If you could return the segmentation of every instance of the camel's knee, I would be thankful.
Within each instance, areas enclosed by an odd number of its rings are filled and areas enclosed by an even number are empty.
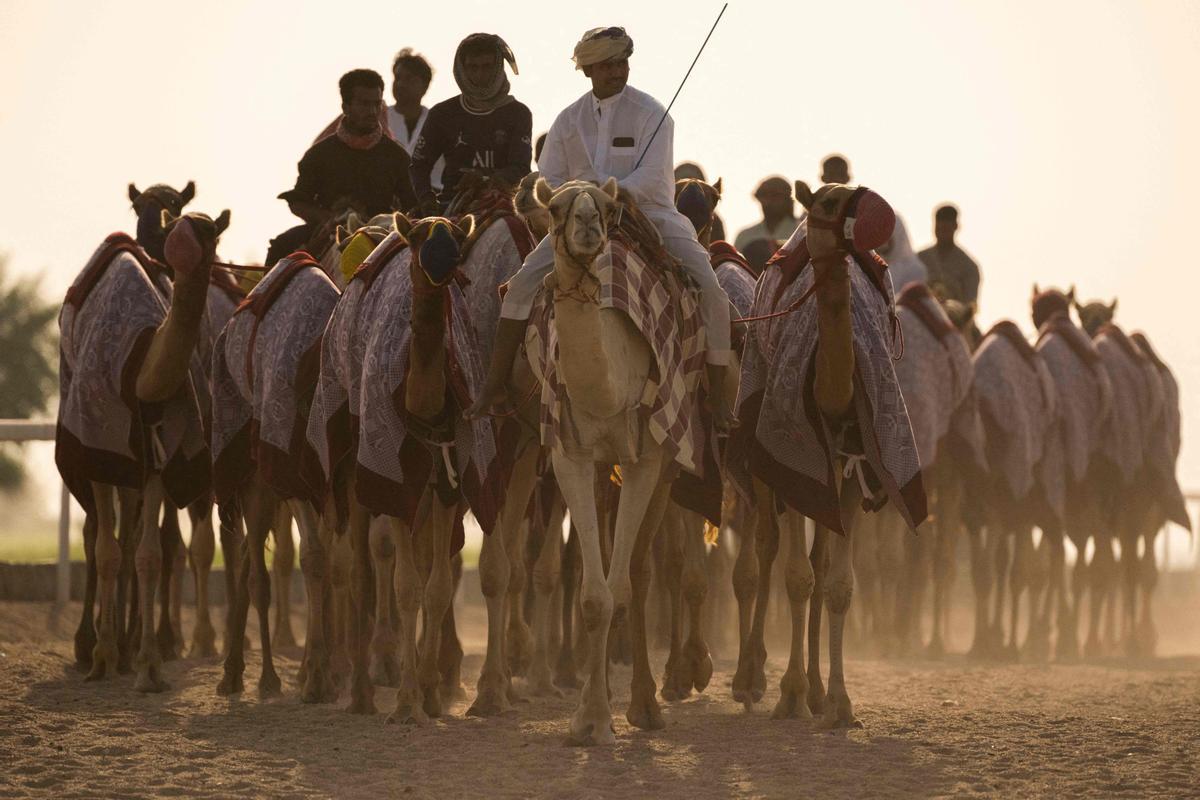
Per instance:
[[[824,588],[825,602],[831,614],[839,614],[844,613],[850,608],[853,592],[853,579],[845,577],[837,577],[828,581]]]
[[[507,593],[512,570],[512,566],[501,541],[487,537],[484,541],[479,560],[478,571],[482,593],[485,598],[497,598]]]
[[[589,632],[594,632],[607,626],[612,617],[613,607],[613,597],[606,584],[601,583],[597,586],[586,586],[581,594],[580,602],[581,610],[581,621],[585,630]]]
[[[815,585],[815,575],[806,558],[788,565],[785,575],[785,586],[790,602],[799,603],[808,601],[812,595]]]
[[[315,541],[316,537],[306,537],[302,539],[300,550],[300,562],[301,570],[307,579],[319,582],[324,581],[328,576],[328,559],[324,548],[319,541]]]

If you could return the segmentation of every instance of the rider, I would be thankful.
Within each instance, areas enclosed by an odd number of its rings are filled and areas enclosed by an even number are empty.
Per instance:
[[[552,125],[538,166],[542,176],[553,188],[575,179],[600,183],[613,176],[659,230],[667,250],[682,261],[682,266],[700,288],[700,308],[707,335],[707,373],[710,386],[724,386],[724,374],[731,357],[729,302],[714,274],[707,251],[698,243],[693,225],[674,207],[673,150],[673,123],[661,104],[645,93],[627,85],[633,42],[622,27],[590,29],[575,47],[573,61],[591,81],[593,89],[561,112]],[[487,383],[467,415],[479,415],[505,400],[509,374],[526,326],[536,292],[554,265],[554,246],[549,235],[539,243],[507,285]],[[734,419],[723,392],[709,394],[715,424],[724,429],[733,426]]]
[[[305,224],[285,232],[271,242],[266,262],[270,266],[280,258],[303,247],[331,224],[337,211],[344,206],[352,207],[368,216],[413,207],[415,199],[409,177],[409,157],[401,145],[384,133],[380,120],[384,86],[382,77],[370,69],[357,69],[344,74],[339,81],[343,115],[338,124],[336,134],[313,144],[300,160],[295,188],[278,195]]]
[[[422,213],[434,215],[451,199],[463,174],[468,171],[499,176],[514,187],[530,172],[532,131],[532,117],[529,109],[509,94],[510,85],[503,66],[506,61],[517,75],[515,56],[502,38],[495,34],[475,33],[462,40],[456,52],[453,72],[461,94],[437,104],[430,110],[421,135],[413,151],[410,172]],[[436,193],[431,182],[431,173],[438,158],[444,158],[441,196]]]

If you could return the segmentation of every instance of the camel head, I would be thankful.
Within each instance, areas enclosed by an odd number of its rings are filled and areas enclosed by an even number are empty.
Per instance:
[[[803,182],[796,181],[796,194],[808,211],[807,226],[807,245],[813,261],[840,259],[850,252],[865,252],[882,246],[889,241],[895,225],[895,214],[890,205],[881,196],[865,187],[855,187],[838,184],[827,184],[813,194]]]
[[[1080,320],[1082,326],[1090,336],[1095,336],[1101,327],[1113,320],[1118,300],[1114,298],[1112,302],[1108,304],[1098,301],[1092,301],[1081,305],[1076,299],[1072,301]]]
[[[453,277],[463,258],[465,244],[474,231],[475,225],[473,216],[467,214],[456,222],[444,217],[430,217],[413,221],[398,211],[393,216],[393,226],[408,243],[413,255],[411,263],[415,291],[430,285],[438,288],[446,286]]]
[[[207,285],[215,256],[215,249],[220,236],[230,224],[230,213],[228,209],[221,212],[215,220],[204,214],[195,212],[174,217],[164,208],[160,213],[160,224],[164,241],[163,252],[166,263],[172,269],[175,284],[197,285],[201,282]]]
[[[535,238],[538,242],[549,233],[550,225],[550,217],[549,210],[537,202],[534,190],[541,173],[533,172],[524,177],[519,184],[514,200],[515,209],[529,227]]]
[[[161,221],[161,212],[168,211],[173,219],[180,216],[184,207],[195,197],[195,183],[190,180],[181,192],[165,184],[155,184],[144,191],[140,190],[132,182],[128,186],[128,195],[138,219],[136,237],[137,241],[155,259],[162,260],[165,235]]]
[[[585,267],[591,264],[606,246],[608,239],[608,227],[614,220],[620,206],[617,202],[618,186],[616,178],[609,178],[601,187],[586,181],[569,181],[554,191],[544,179],[539,179],[535,185],[534,193],[537,203],[550,211],[551,233],[555,238],[556,251],[565,255],[576,264]]]
[[[686,178],[675,182],[675,207],[691,222],[699,237],[703,236],[710,230],[716,207],[721,197],[723,180],[719,179],[712,185],[698,179]]]
[[[334,245],[339,255],[338,269],[343,281],[343,286],[350,281],[360,265],[394,228],[394,218],[392,214],[381,214],[364,221],[359,219],[357,215],[353,213],[347,217],[345,226],[340,224],[336,227]]]
[[[1071,306],[1075,301],[1075,289],[1073,285],[1066,294],[1052,286],[1042,290],[1035,282],[1031,300],[1032,316],[1035,328],[1039,329],[1049,320],[1053,317],[1062,314],[1069,315]]]

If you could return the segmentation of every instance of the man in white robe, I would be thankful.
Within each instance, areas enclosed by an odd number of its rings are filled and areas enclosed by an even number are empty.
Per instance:
[[[700,289],[700,310],[706,332],[708,385],[721,386],[731,357],[729,302],[712,269],[707,251],[698,243],[693,226],[674,206],[673,122],[659,101],[627,84],[633,42],[621,27],[589,30],[575,47],[574,62],[592,82],[592,90],[562,111],[551,126],[537,168],[552,188],[575,179],[602,183],[613,176],[660,231],[666,249],[678,259]],[[554,264],[554,245],[549,235],[527,257],[520,271],[510,279],[503,304],[493,359],[484,391],[467,414],[478,415],[503,402],[506,396],[505,385],[538,289]],[[733,426],[733,414],[721,392],[710,393],[714,422],[722,429]]]

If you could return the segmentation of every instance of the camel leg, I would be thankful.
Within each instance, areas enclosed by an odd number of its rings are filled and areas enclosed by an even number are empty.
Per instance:
[[[208,583],[215,552],[215,539],[212,520],[212,502],[206,499],[192,503],[188,510],[192,525],[191,541],[188,550],[196,592],[196,620],[194,625],[190,655],[194,658],[208,658],[216,655],[216,633],[212,623]]]
[[[132,674],[134,653],[139,635],[140,616],[138,600],[139,591],[135,571],[135,556],[142,534],[141,511],[142,497],[139,491],[126,488],[118,488],[118,540],[121,551],[120,568],[117,587],[117,629],[118,649],[117,672],[121,674]]]
[[[651,575],[651,550],[654,539],[659,534],[665,512],[670,501],[670,481],[666,479],[666,465],[662,464],[661,451],[655,451],[632,465],[622,465],[622,471],[627,475],[617,516],[617,530],[609,579],[609,583],[614,595],[616,608],[620,610],[623,593],[620,570],[623,565],[627,565],[631,598],[629,605],[628,624],[632,661],[631,698],[625,717],[632,726],[645,730],[656,730],[666,727],[655,695],[657,690],[648,657],[648,641],[646,619],[646,605]],[[701,527],[693,531],[697,537],[701,535]],[[634,540],[630,550],[627,543],[630,538]]]
[[[690,675],[685,682],[681,674],[683,613],[682,604],[683,541],[686,535],[683,510],[672,502],[668,506],[663,522],[663,530],[654,546],[655,556],[655,575],[658,591],[666,600],[669,608],[668,653],[662,681],[662,696],[664,700],[673,701],[686,698],[690,693]]]
[[[811,718],[812,714],[807,705],[808,682],[803,661],[808,602],[813,590],[815,575],[809,558],[804,529],[804,518],[796,512],[788,510],[781,525],[790,541],[785,572],[785,582],[791,613],[792,629],[788,667],[780,682],[780,698],[772,714],[772,719]]]
[[[375,517],[368,522],[368,537],[374,583],[374,625],[369,647],[369,675],[371,684],[395,688],[399,685],[399,645],[396,633],[397,620],[393,619],[393,590],[389,588],[392,584],[395,571],[395,545],[388,523],[383,517]]]
[[[335,537],[330,548],[330,588],[328,596],[330,640],[330,664],[334,682],[338,689],[348,686],[352,674],[351,647],[350,637],[353,620],[353,597],[351,585],[354,556],[348,526],[347,535]],[[350,504],[350,514],[368,514],[355,501]]]
[[[765,691],[765,664],[767,655],[764,640],[767,609],[771,588],[771,570],[778,551],[779,531],[774,505],[774,497],[765,484],[756,480],[754,484],[755,504],[757,510],[755,540],[758,563],[758,580],[751,628],[739,651],[738,667],[733,680],[733,697],[744,704],[746,710],[750,710],[753,703],[760,701]]]
[[[92,487],[95,509],[88,519],[93,521],[95,562],[99,594],[99,628],[96,642],[90,658],[91,668],[86,680],[92,681],[104,678],[107,672],[116,673],[118,660],[118,617],[121,612],[117,602],[117,586],[122,560],[122,551],[116,536],[117,512],[114,487],[93,482]],[[90,613],[85,606],[85,614]]]
[[[562,697],[562,692],[554,685],[550,662],[552,649],[551,636],[555,621],[552,614],[554,598],[561,585],[562,537],[562,525],[565,509],[560,500],[555,502],[546,530],[541,532],[543,540],[532,568],[531,590],[534,594],[533,617],[534,643],[533,661],[529,672],[529,683],[532,694],[543,696]]]
[[[930,641],[926,649],[928,657],[938,659],[944,657],[947,649],[947,638],[949,634],[946,617],[948,612],[953,581],[956,537],[955,522],[958,516],[957,511],[950,511],[949,503],[943,503],[941,511],[935,523],[935,528],[932,558],[932,580],[933,584],[932,603],[932,628]]]
[[[1048,659],[1050,652],[1050,634],[1052,626],[1052,620],[1056,620],[1060,630],[1063,624],[1062,608],[1064,604],[1065,584],[1065,557],[1064,532],[1062,528],[1052,526],[1049,530],[1043,529],[1042,548],[1045,552],[1046,578],[1044,590],[1041,594],[1040,605],[1037,613],[1036,628],[1032,628],[1026,642],[1026,648],[1034,659],[1041,661]]]
[[[328,625],[325,618],[326,604],[329,589],[327,544],[333,533],[325,527],[324,521],[308,502],[291,498],[287,503],[291,514],[296,521],[300,536],[300,565],[305,584],[307,603],[304,655],[301,667],[301,701],[305,703],[333,702],[337,695],[330,671],[329,642],[327,636]]]
[[[367,509],[358,503],[356,494],[352,485],[349,493],[350,511],[348,525],[348,536],[350,548],[349,572],[347,585],[349,606],[344,611],[344,634],[350,659],[350,704],[347,710],[353,714],[375,714],[374,689],[369,675],[368,651],[371,634],[371,614],[373,595],[371,553],[371,519]]]
[[[510,573],[507,587],[505,620],[507,627],[507,642],[505,651],[510,675],[521,677],[527,675],[532,659],[533,635],[523,613],[522,604],[523,593],[527,590],[527,575],[525,555],[528,526],[524,514],[536,480],[530,482],[527,493],[523,493],[525,504],[521,506],[521,513],[514,525],[501,529],[505,539],[505,550],[510,556]],[[509,691],[513,691],[510,682]]]
[[[1069,606],[1067,602],[1067,591],[1064,589],[1063,602],[1059,610],[1059,622],[1057,630],[1056,652],[1057,660],[1065,662],[1073,662],[1078,660],[1080,656],[1078,629],[1084,594],[1090,581],[1087,572],[1086,548],[1088,537],[1075,533],[1073,525],[1069,533],[1076,550],[1076,559],[1071,572],[1069,589],[1070,595]]]
[[[1158,582],[1159,571],[1157,565],[1155,549],[1155,541],[1159,530],[1155,527],[1150,527],[1145,534],[1145,551],[1139,563],[1138,580],[1142,598],[1140,618],[1137,623],[1135,642],[1137,654],[1144,657],[1153,657],[1156,651],[1157,635],[1152,612],[1152,598]]]
[[[1139,573],[1141,557],[1138,552],[1141,541],[1140,532],[1135,524],[1129,524],[1121,534],[1121,557],[1119,565],[1119,571],[1121,582],[1121,616],[1122,640],[1115,637],[1109,640],[1114,644],[1122,642],[1125,655],[1132,657],[1137,655],[1136,625],[1137,621],[1137,600],[1139,588]]]
[[[863,520],[860,536],[874,535],[877,540],[876,551],[878,560],[875,568],[880,577],[881,611],[879,630],[882,653],[886,656],[894,656],[907,652],[908,632],[912,625],[913,603],[909,593],[913,588],[916,566],[913,562],[919,557],[904,540],[902,531],[897,529],[898,519],[893,519],[888,508],[875,515],[876,520]]]
[[[824,714],[826,693],[821,676],[820,665],[822,614],[822,608],[829,569],[829,540],[832,533],[828,528],[814,524],[814,536],[809,558],[814,570],[815,579],[809,606],[808,633],[808,664],[807,675],[809,688],[807,702],[809,709],[814,716]]]
[[[682,593],[688,609],[688,637],[683,647],[681,675],[687,688],[693,688],[698,692],[703,692],[711,679],[713,667],[708,645],[705,639],[704,610],[708,592],[707,556],[704,539],[704,518],[693,512],[684,512],[683,538],[683,558]]]
[[[238,612],[239,580],[242,570],[244,543],[243,523],[240,510],[240,504],[235,502],[218,508],[219,535],[224,562],[225,606],[225,623],[222,653],[227,656],[232,652],[234,630],[239,626],[236,621]],[[243,646],[245,646],[244,619],[241,623]],[[239,689],[241,672],[239,667],[238,673]]]
[[[607,642],[613,614],[613,596],[605,577],[601,547],[601,533],[597,517],[594,467],[590,457],[573,460],[557,450],[552,455],[553,469],[579,538],[583,571],[579,595],[581,635],[587,638],[586,675],[577,707],[570,721],[568,742],[576,744],[598,743],[611,745],[615,742],[607,685]]]
[[[258,688],[259,695],[264,698],[280,694],[281,683],[273,664],[270,630],[270,605],[271,591],[270,576],[266,566],[265,549],[266,540],[275,517],[279,503],[265,484],[260,484],[257,491],[250,492],[250,499],[245,503],[247,532],[246,552],[248,556],[247,588],[257,613],[260,629],[262,665]]]
[[[973,587],[975,596],[975,620],[973,640],[968,656],[976,659],[986,657],[990,651],[990,631],[988,609],[993,579],[993,574],[988,561],[988,540],[996,534],[973,525],[968,527]]]
[[[452,555],[450,559],[451,581],[450,601],[443,619],[437,664],[441,678],[439,690],[441,698],[446,702],[465,700],[467,695],[461,679],[461,670],[464,653],[457,631],[454,597],[457,597],[463,571],[463,561],[461,551]]]
[[[280,503],[273,525],[275,549],[272,567],[272,577],[275,599],[275,620],[272,644],[275,649],[297,647],[291,621],[292,604],[291,599],[292,578],[296,556],[292,525],[293,516],[288,503]]]
[[[1028,580],[1032,557],[1032,530],[1025,525],[1014,530],[1012,536],[1014,544],[1008,583],[1010,596],[1008,641],[1004,646],[1003,652],[1006,659],[1015,661],[1018,657],[1019,626],[1021,598],[1029,584]]]
[[[511,709],[510,698],[512,694],[509,649],[514,642],[506,618],[509,611],[508,598],[514,563],[520,560],[521,551],[510,549],[517,537],[510,533],[521,526],[537,477],[538,448],[529,443],[520,451],[514,464],[506,500],[501,508],[496,531],[483,539],[479,564],[479,577],[488,613],[488,640],[484,663],[477,684],[477,697],[466,713],[470,716],[494,716]],[[519,607],[512,609],[519,613]]]
[[[822,726],[830,728],[861,727],[854,714],[852,705],[845,686],[843,666],[843,641],[846,616],[852,599],[854,580],[850,541],[855,521],[861,514],[858,509],[862,496],[855,481],[846,481],[841,485],[840,506],[845,535],[834,534],[829,537],[831,556],[825,591],[825,599],[829,614],[829,682]]]
[[[995,656],[1003,650],[1004,642],[1004,626],[1005,590],[1008,585],[1008,571],[1010,564],[1010,541],[1016,537],[1009,528],[993,522],[989,527],[989,537],[990,553],[994,578],[994,588],[993,603],[989,618],[989,655]]]
[[[167,501],[163,509],[163,518],[159,533],[161,539],[162,565],[158,590],[161,604],[161,615],[159,619],[156,636],[161,657],[164,662],[177,659],[181,652],[181,632],[182,566],[186,559],[178,516],[179,509]]]
[[[419,679],[423,694],[423,709],[429,717],[438,717],[442,714],[441,677],[438,661],[441,650],[441,638],[445,619],[453,599],[453,582],[450,551],[455,521],[460,512],[460,502],[456,497],[446,504],[430,484],[426,491],[434,495],[429,502],[429,512],[424,525],[430,546],[431,562],[429,574],[424,590],[422,641],[420,656]],[[519,614],[519,596],[510,608]]]
[[[163,561],[162,537],[160,533],[160,517],[164,504],[164,495],[161,475],[153,472],[146,480],[142,494],[142,533],[136,554],[136,566],[138,583],[140,588],[139,600],[141,619],[141,643],[136,661],[137,672],[134,687],[138,692],[159,692],[169,688],[162,677],[162,660],[154,623],[156,589],[159,585]]]
[[[773,507],[760,507],[754,503],[748,515],[747,523],[738,534],[738,550],[734,560],[731,576],[732,589],[737,606],[738,648],[740,662],[750,637],[754,612],[754,604],[759,579],[756,534],[760,516],[773,513]],[[742,692],[748,690],[748,685],[741,687]],[[735,675],[734,684],[738,683]]]
[[[1089,582],[1089,623],[1088,634],[1084,649],[1084,656],[1089,659],[1099,658],[1103,653],[1100,637],[1100,625],[1103,609],[1106,603],[1110,603],[1109,590],[1115,570],[1115,560],[1112,547],[1112,540],[1110,536],[1102,534],[1094,539],[1094,554],[1087,571]]]
[[[848,638],[858,646],[868,648],[878,648],[885,632],[890,633],[893,626],[882,623],[883,603],[881,595],[885,569],[881,568],[879,549],[882,543],[881,532],[877,530],[854,538],[852,545],[852,554],[860,602],[854,605],[848,628]],[[872,515],[864,524],[877,527],[877,515]]]
[[[98,525],[95,512],[86,515],[83,528],[83,535],[86,569],[86,581],[81,618],[74,637],[74,650],[77,669],[90,669],[92,662],[92,654],[97,642],[95,609],[98,578],[96,558],[96,546],[98,534]]]
[[[574,625],[576,606],[576,595],[580,578],[581,557],[579,535],[572,520],[567,540],[562,550],[561,573],[560,584],[562,588],[561,597],[561,643],[555,669],[554,684],[561,689],[575,689],[579,687],[575,654],[575,636]]]
[[[395,544],[395,593],[400,620],[400,682],[397,692],[397,707],[387,720],[388,724],[424,724],[428,719],[423,709],[423,699],[418,676],[417,621],[421,606],[422,584],[416,560],[414,534],[403,520],[387,516]],[[422,517],[418,511],[418,522]]]

